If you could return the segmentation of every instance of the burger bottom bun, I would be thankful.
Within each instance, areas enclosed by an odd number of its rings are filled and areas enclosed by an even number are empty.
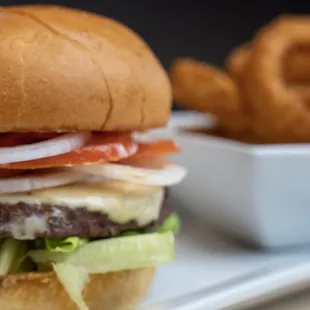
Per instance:
[[[54,272],[48,272],[46,273],[35,273],[13,274],[0,278],[0,309],[13,310],[63,310],[77,310],[78,308],[69,297],[61,284],[58,280]],[[90,280],[84,290],[84,298],[90,310],[128,310],[135,307],[147,293],[155,274],[155,268],[128,270],[119,272],[102,274],[91,275]]]

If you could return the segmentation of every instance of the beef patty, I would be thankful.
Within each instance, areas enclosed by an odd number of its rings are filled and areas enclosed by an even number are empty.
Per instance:
[[[121,224],[110,220],[108,214],[96,211],[89,211],[86,207],[74,208],[75,209],[61,206],[44,204],[35,205],[31,205],[21,202],[16,205],[0,203],[0,238],[11,237],[18,239],[32,239],[45,237],[50,238],[64,238],[72,236],[85,237],[110,237],[119,235],[125,232],[155,227],[161,225],[166,218],[172,213],[167,197],[167,190],[165,196],[161,209],[159,218],[155,221],[153,221],[142,227],[138,225],[137,221],[133,220]]]

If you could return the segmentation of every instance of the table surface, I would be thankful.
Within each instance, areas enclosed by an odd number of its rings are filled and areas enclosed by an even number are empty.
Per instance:
[[[278,301],[250,309],[251,310],[309,310],[310,308],[310,289],[309,289],[293,296],[288,297],[279,301]]]

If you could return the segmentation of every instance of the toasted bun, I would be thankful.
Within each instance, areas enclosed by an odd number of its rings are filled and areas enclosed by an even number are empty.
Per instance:
[[[78,310],[77,306],[72,302],[63,287],[57,279],[55,273],[51,272],[49,273],[32,273],[11,275],[0,278],[0,309],[13,310],[57,310],[61,309],[72,310]],[[89,307],[89,310],[128,310],[134,308],[146,294],[149,288],[155,273],[155,268],[141,269],[96,275],[91,276],[91,279],[84,291],[84,298]]]
[[[163,126],[167,123],[171,107],[172,98],[170,84],[165,71],[146,43],[136,34],[125,26],[108,18],[78,10],[55,6],[29,6],[0,7],[0,40],[1,44],[0,55],[0,132],[33,131],[106,131],[137,130]]]

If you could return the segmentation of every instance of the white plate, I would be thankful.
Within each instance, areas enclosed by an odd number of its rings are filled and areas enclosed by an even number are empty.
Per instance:
[[[160,268],[149,295],[137,310],[214,310],[227,308],[242,309],[291,293],[306,287],[310,286],[310,248],[297,252],[263,252],[253,249],[243,247],[221,237],[207,228],[199,219],[184,211],[179,210],[183,220],[183,230],[177,240],[177,250],[176,261],[172,264]]]

